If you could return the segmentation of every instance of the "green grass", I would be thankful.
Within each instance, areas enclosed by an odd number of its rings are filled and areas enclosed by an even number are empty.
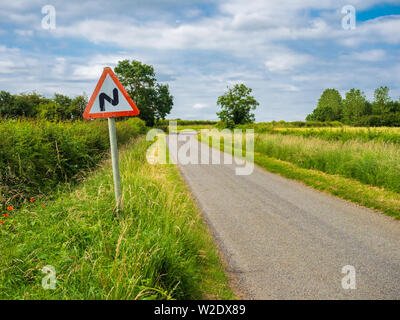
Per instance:
[[[25,205],[14,210],[0,227],[0,299],[190,299],[213,298],[229,299],[234,298],[218,254],[208,230],[188,189],[174,165],[149,165],[144,158],[150,143],[141,138],[132,143],[120,153],[121,174],[123,187],[123,217],[118,219],[115,212],[111,169],[109,160],[99,169],[94,172],[79,186],[59,193],[55,200]],[[57,285],[55,290],[44,290],[41,285],[43,275],[40,271],[45,264],[54,266],[57,273]]]
[[[325,192],[352,202],[378,211],[394,218],[400,221],[400,194],[380,188],[374,187],[361,183],[357,180],[345,178],[338,175],[327,174],[316,170],[304,169],[297,166],[291,163],[275,159],[259,153],[255,153],[255,163],[260,166],[273,173],[276,173],[284,177],[302,182],[307,185],[321,191]]]
[[[260,134],[255,137],[255,151],[268,156],[274,158],[292,163],[302,168],[316,170],[330,174],[336,174],[346,178],[353,179],[368,185],[384,188],[396,192],[400,193],[400,146],[394,144],[374,141],[364,142],[356,140],[349,140],[345,142],[335,141],[326,141],[322,139],[309,137]]]
[[[399,174],[399,146],[392,144],[372,142],[364,143],[354,140],[345,143],[329,142],[320,139],[277,135],[260,134],[255,137],[255,145],[254,160],[256,164],[271,172],[279,174],[284,177],[300,181],[316,189],[342,198],[363,206],[368,207],[400,220],[400,194],[396,190],[400,181]],[[364,182],[369,181],[382,184],[386,183],[388,187],[378,187]],[[221,140],[220,149],[224,151],[224,144]],[[233,148],[228,148],[225,152],[232,153]],[[208,145],[212,146],[210,138]]]
[[[109,149],[108,126],[106,121],[99,121],[52,122],[41,120],[28,120],[16,120],[0,121],[0,209],[26,201],[33,197],[50,193],[61,183],[74,183],[82,177],[82,173],[89,168],[93,168],[107,153]],[[131,138],[144,133],[146,129],[144,122],[136,118],[130,118],[128,121],[117,121],[117,132],[119,144],[124,144]]]
[[[328,141],[337,141],[346,142],[350,140],[355,140],[363,142],[373,141],[378,142],[385,142],[389,143],[400,144],[400,128],[389,128],[385,127],[373,128],[361,128],[352,127],[330,128],[280,128],[271,128],[263,133],[286,135],[301,136],[307,138],[312,137],[322,139]]]
[[[264,133],[273,131],[277,129],[284,128],[326,128],[343,127],[344,125],[337,121],[328,121],[324,122],[318,121],[307,121],[305,122],[301,121],[287,122],[283,121],[277,121],[257,123],[253,123],[241,125],[234,126],[239,129],[249,129],[249,128],[253,129],[258,133]],[[224,126],[224,123],[218,123],[217,125],[221,130]]]
[[[199,131],[203,129],[211,129],[215,127],[214,125],[178,125],[177,129],[178,131],[178,132],[187,130],[188,131],[193,131],[191,130]]]

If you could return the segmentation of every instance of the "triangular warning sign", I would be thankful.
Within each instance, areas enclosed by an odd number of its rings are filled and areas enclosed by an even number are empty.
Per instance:
[[[86,119],[105,118],[131,116],[135,116],[139,114],[139,110],[114,73],[111,68],[107,67],[104,70],[84,112],[83,117]]]

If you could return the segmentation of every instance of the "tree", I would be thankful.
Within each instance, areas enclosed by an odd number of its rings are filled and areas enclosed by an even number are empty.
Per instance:
[[[252,89],[247,87],[243,84],[237,84],[232,88],[228,88],[228,92],[218,98],[217,105],[221,107],[221,111],[217,113],[218,117],[229,127],[235,126],[233,125],[250,123],[255,121],[255,117],[251,110],[255,110],[259,104],[253,96],[251,96]]]
[[[342,116],[342,98],[338,90],[334,89],[326,89],[322,94],[318,101],[318,105],[314,110],[312,114],[308,115],[306,119],[308,121],[336,121],[341,120]]]
[[[162,119],[164,120],[167,115],[168,114],[169,114],[172,108],[173,102],[173,97],[170,95],[169,90],[169,86],[167,85],[163,85],[157,84],[156,89],[157,93],[156,98],[156,104],[157,108],[155,110],[155,118],[158,119]]]
[[[67,114],[68,112],[67,110],[71,107],[72,99],[69,97],[61,94],[55,93],[53,100],[54,102],[63,107],[66,111],[65,113]]]
[[[45,103],[40,104],[38,108],[38,114],[39,118],[44,119],[51,121],[61,121],[66,119],[65,107],[57,103],[53,100],[50,101]]]
[[[381,86],[381,87],[376,89],[374,93],[374,97],[375,99],[372,105],[372,108],[373,114],[382,115],[387,113],[390,112],[390,107],[391,100],[389,96],[389,89],[386,85],[385,87]]]
[[[82,118],[82,116],[86,106],[87,106],[88,102],[87,96],[84,94],[85,95],[76,96],[73,100],[72,98],[71,105],[69,111],[72,120],[74,120]]]
[[[12,95],[11,93],[4,91],[0,91],[0,114],[5,117],[11,117],[11,118],[24,116],[29,117],[35,117],[39,104],[48,100],[40,95],[34,92],[29,94],[23,93],[16,95]]]
[[[5,91],[1,91],[0,94],[0,115],[4,117],[5,116],[9,116],[14,113],[13,111],[15,103],[15,97],[10,93]]]
[[[148,126],[153,126],[156,120],[165,118],[167,114],[169,114],[173,105],[173,98],[170,94],[168,85],[163,85],[157,84],[154,69],[152,66],[144,64],[138,61],[132,60],[130,63],[129,60],[123,60],[118,63],[114,70],[122,84],[127,90],[128,93],[137,105],[140,111],[139,117],[144,120]]]
[[[346,97],[343,102],[343,119],[345,123],[352,124],[356,124],[359,119],[363,116],[369,114],[369,104],[363,92],[357,89],[353,89],[346,93]]]
[[[55,117],[59,120],[76,120],[82,118],[83,113],[86,106],[88,102],[86,95],[77,96],[73,99],[67,96],[60,94],[55,93],[53,100],[54,104],[53,105],[58,113],[57,117],[54,116],[52,111],[47,113],[50,117],[49,120],[54,120]],[[43,117],[46,112],[43,112],[43,107],[41,107],[41,117]],[[51,104],[47,104],[47,108],[49,108]]]

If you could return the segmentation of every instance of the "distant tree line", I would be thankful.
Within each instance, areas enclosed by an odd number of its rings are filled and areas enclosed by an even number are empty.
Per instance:
[[[160,119],[164,119],[171,111],[173,104],[173,96],[170,94],[168,85],[158,83],[155,75],[154,69],[151,65],[147,65],[135,60],[124,60],[119,62],[115,69],[115,73],[129,94],[140,110],[139,118],[143,119],[149,127],[157,123]],[[47,98],[34,92],[27,94],[23,93],[19,94],[12,94],[5,91],[0,91],[0,118],[15,118],[20,117],[41,118],[53,121],[74,120],[81,119],[88,100],[84,94],[73,98],[60,94],[55,94],[53,98]]]
[[[400,126],[400,101],[393,101],[389,95],[389,87],[381,87],[375,90],[373,102],[368,101],[364,93],[360,90],[354,88],[347,92],[344,100],[337,89],[326,89],[321,96],[316,107],[313,112],[306,117],[306,121],[339,121],[348,125],[361,126]]]
[[[73,98],[60,94],[55,94],[53,98],[47,98],[35,92],[29,93],[12,94],[6,91],[0,91],[0,117],[5,118],[17,118],[21,117],[36,118],[40,118],[55,121],[74,120],[81,119],[84,110],[88,102],[86,95],[80,95]]]

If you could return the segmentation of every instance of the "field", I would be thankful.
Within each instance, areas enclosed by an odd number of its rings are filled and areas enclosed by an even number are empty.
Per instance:
[[[145,158],[150,143],[140,136],[134,139],[120,152],[121,174],[123,186],[123,211],[120,219],[114,211],[114,201],[111,165],[108,159],[76,187],[59,187],[51,199],[24,204],[13,210],[0,228],[0,299],[198,299],[202,298],[219,299],[229,299],[234,297],[228,285],[220,259],[211,237],[193,200],[176,167],[172,165],[149,165]],[[56,290],[43,290],[41,282],[44,275],[39,271],[46,265],[54,266],[57,273]]]
[[[268,130],[261,130],[265,133],[257,133],[257,128],[254,140],[254,157],[256,163],[268,170],[280,174],[289,178],[299,180],[313,187],[365,206],[372,208],[400,219],[400,128],[361,128],[343,127],[321,128],[290,128],[269,126]]]
[[[384,127],[374,128],[339,127],[327,128],[291,128],[273,127],[264,133],[294,136],[299,136],[307,138],[312,137],[318,138],[329,141],[338,141],[345,142],[351,140],[366,142],[372,141],[379,142],[385,142],[397,144],[400,144],[400,128],[388,128]],[[256,128],[255,132],[259,132]]]

